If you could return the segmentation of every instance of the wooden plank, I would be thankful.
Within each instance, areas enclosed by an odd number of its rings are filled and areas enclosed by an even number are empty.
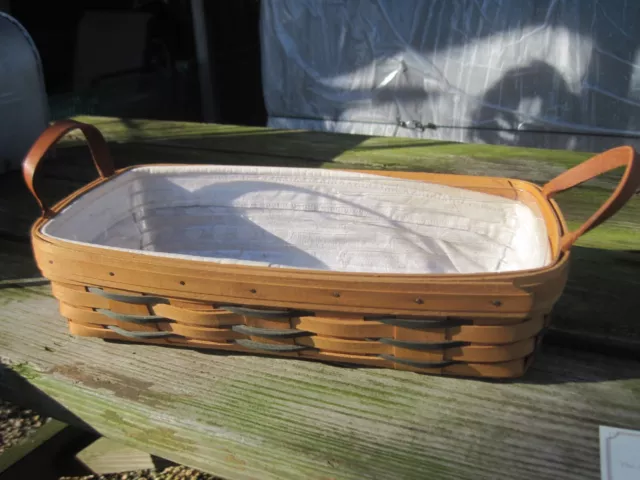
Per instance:
[[[4,361],[28,378],[30,382],[104,435],[124,444],[231,479],[330,479],[399,478],[462,479],[507,478],[520,479],[599,479],[598,425],[640,429],[640,363],[555,348],[545,349],[523,381],[495,382],[423,376],[407,372],[361,368],[343,368],[315,362],[236,355],[219,355],[187,350],[114,343],[69,337],[65,323],[55,315],[56,302],[41,295],[43,287],[28,287],[13,299],[10,289],[1,290],[4,304],[0,314],[0,349]],[[1,388],[26,392],[6,374],[0,378]]]
[[[379,137],[298,130],[288,130],[238,126],[164,121],[117,119],[106,117],[74,117],[78,120],[96,125],[109,141],[116,143],[149,143],[157,145],[194,148],[203,150],[253,154],[319,162],[331,162],[355,165],[389,167],[434,171],[445,173],[465,173],[477,175],[497,175],[521,178],[540,182],[548,180],[569,166],[577,164],[589,157],[590,153],[489,145],[467,144],[396,137]],[[69,138],[76,141],[81,138],[79,134],[74,134]]]
[[[107,474],[151,469],[155,469],[153,458],[150,454],[127,446],[112,440],[102,437],[97,440],[76,455],[77,459],[94,474],[102,475]]]

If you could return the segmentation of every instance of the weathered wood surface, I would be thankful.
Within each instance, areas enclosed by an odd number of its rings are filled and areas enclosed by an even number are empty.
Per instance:
[[[103,436],[81,451],[76,454],[76,459],[94,474],[101,475],[142,470],[150,470],[156,468],[153,457],[149,453],[127,446],[104,437]]]
[[[529,478],[580,479],[599,478],[598,425],[640,429],[640,362],[629,357],[638,357],[640,262],[640,203],[635,199],[625,211],[583,239],[575,249],[570,282],[554,316],[561,343],[582,349],[546,346],[527,376],[519,382],[489,382],[426,376],[389,370],[344,368],[312,362],[239,355],[220,355],[180,349],[112,343],[70,336],[47,286],[18,280],[39,277],[26,242],[28,227],[38,213],[17,173],[0,178],[0,277],[0,358],[7,366],[0,374],[0,390],[54,409],[65,422],[89,424],[106,436],[148,452],[229,478],[310,478],[428,478],[432,479]],[[392,168],[512,176],[542,183],[588,154],[476,146],[220,126],[84,118],[99,125],[111,143],[116,163],[183,162],[294,165],[347,168]],[[72,137],[47,166],[40,183],[49,199],[59,198],[95,176],[86,151]],[[608,175],[560,199],[566,214],[574,224],[588,216],[616,182]],[[601,346],[607,338],[612,340],[616,355],[604,356],[583,349]],[[50,397],[40,397],[23,379]],[[616,357],[626,349],[626,358]]]
[[[345,368],[318,363],[237,355],[220,355],[186,350],[115,343],[70,337],[63,322],[57,317],[55,301],[42,294],[47,286],[2,290],[1,356],[33,384],[104,435],[150,453],[208,471],[230,479],[428,478],[433,479],[599,479],[598,425],[640,429],[640,364],[588,353],[547,347],[523,382],[492,382],[424,376],[391,370]],[[3,389],[22,388],[4,374]]]

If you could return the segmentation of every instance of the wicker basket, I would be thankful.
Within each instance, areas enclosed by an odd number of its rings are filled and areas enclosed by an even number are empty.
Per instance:
[[[571,247],[578,237],[610,217],[630,199],[640,184],[640,162],[631,147],[621,147],[605,152],[564,173],[541,188],[533,184],[515,179],[399,172],[364,172],[372,178],[443,186],[489,195],[500,201],[516,201],[536,211],[544,227],[544,243],[549,249],[548,263],[538,268],[497,272],[412,274],[330,271],[313,268],[277,268],[248,264],[232,264],[184,255],[164,255],[149,251],[107,247],[97,242],[60,238],[45,231],[52,221],[65,215],[73,225],[73,206],[101,193],[109,184],[142,167],[132,167],[115,171],[104,138],[93,126],[62,120],[45,131],[29,152],[23,165],[25,181],[44,212],[31,231],[36,261],[44,276],[51,280],[53,292],[73,334],[119,340],[276,355],[409,370],[423,373],[491,377],[517,377],[524,373],[549,322],[549,313],[565,287]],[[34,188],[33,177],[43,156],[63,135],[79,128],[85,135],[100,177],[51,208],[44,204]],[[621,182],[609,200],[576,231],[569,232],[553,195],[619,166],[627,166]],[[106,204],[98,216],[109,210]]]

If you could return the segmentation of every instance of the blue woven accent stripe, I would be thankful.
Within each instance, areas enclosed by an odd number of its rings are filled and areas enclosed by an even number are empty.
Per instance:
[[[116,326],[107,326],[108,329],[116,333],[125,337],[137,339],[150,339],[165,338],[175,336],[175,334],[171,332],[157,331],[143,332],[133,331],[129,331]]]
[[[101,296],[108,299],[125,303],[143,305],[147,305],[168,304],[170,303],[168,299],[162,297],[152,296],[138,296],[121,294],[111,293],[95,287],[89,287],[88,292]]]
[[[303,350],[309,348],[305,346],[300,345],[286,344],[271,344],[258,342],[246,339],[239,339],[234,341],[235,343],[244,347],[256,350],[260,350],[270,352],[293,352]]]
[[[150,323],[161,321],[171,321],[171,320],[158,316],[154,315],[150,315],[146,316],[142,315],[120,314],[106,309],[96,309],[96,312],[100,313],[111,318],[125,322],[135,323],[139,324]]]

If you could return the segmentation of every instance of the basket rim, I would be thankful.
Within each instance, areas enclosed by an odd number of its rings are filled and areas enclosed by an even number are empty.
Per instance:
[[[541,187],[528,181],[503,177],[478,176],[434,173],[380,170],[340,169],[344,171],[402,178],[420,179],[424,177],[447,186],[454,179],[462,180],[481,179],[486,182],[497,181],[503,184],[503,188],[511,188],[515,191],[524,190],[532,196],[543,213],[552,252],[552,260],[550,264],[539,268],[504,272],[485,272],[466,274],[398,273],[341,272],[295,268],[277,268],[277,274],[302,278],[309,276],[328,279],[337,276],[360,281],[373,280],[377,281],[410,279],[414,281],[425,278],[441,281],[454,281],[488,279],[501,280],[515,277],[522,278],[550,271],[568,260],[569,254],[560,251],[560,239],[568,230],[567,224],[557,203],[552,199],[546,199],[541,192]],[[241,270],[250,269],[252,274],[276,272],[273,268],[257,265],[224,264],[185,258],[162,257],[151,254],[138,254],[120,249],[65,240],[42,233],[42,228],[51,219],[41,215],[34,223],[31,229],[32,239],[69,249],[81,251],[88,251],[114,257],[133,256],[169,266],[191,266],[206,270],[237,273]],[[168,164],[145,164],[131,166],[119,169],[110,177],[96,179],[57,202],[51,209],[55,214],[88,192],[127,172],[141,168],[152,167],[174,167],[201,166],[197,164]]]

